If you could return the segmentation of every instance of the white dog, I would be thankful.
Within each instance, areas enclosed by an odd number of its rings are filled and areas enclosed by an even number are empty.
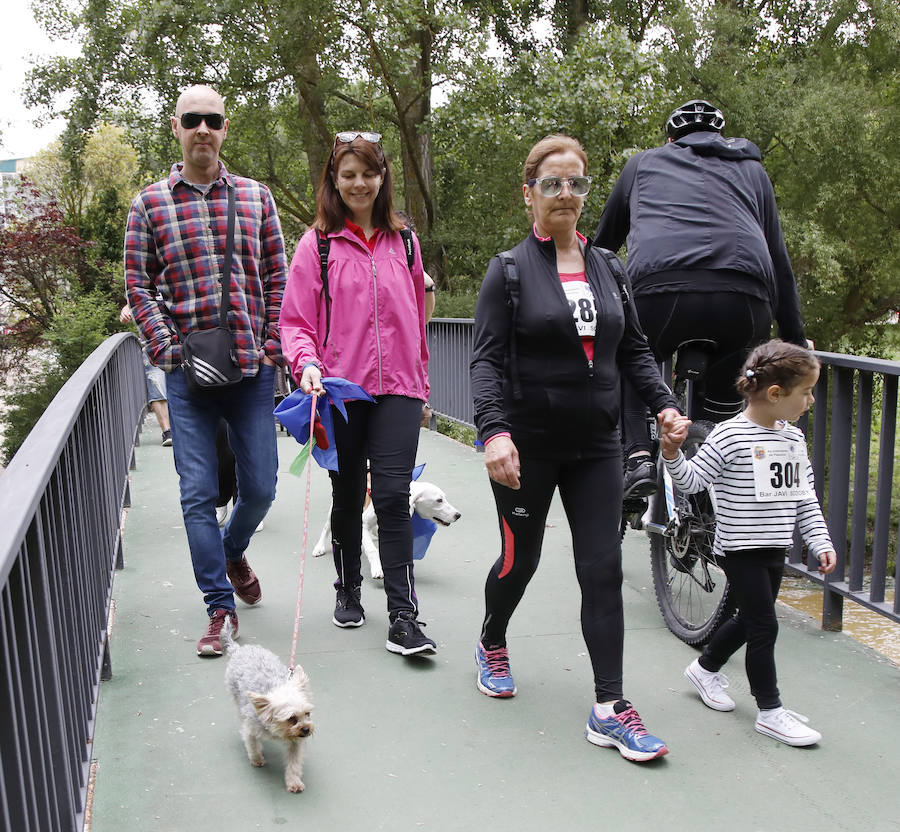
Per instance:
[[[221,638],[228,660],[225,677],[226,685],[239,711],[241,722],[240,731],[250,763],[255,766],[266,765],[262,749],[262,738],[267,735],[284,742],[286,751],[285,785],[289,792],[302,792],[305,787],[302,779],[304,745],[314,729],[311,713],[313,707],[310,696],[308,677],[300,666],[295,666],[293,676],[274,653],[258,645],[240,646],[234,642],[230,634],[230,627],[227,623]]]
[[[447,499],[444,491],[434,484],[423,480],[415,480],[410,483],[410,516],[414,512],[424,519],[431,520],[443,526],[449,526],[460,518],[461,514]],[[363,551],[369,562],[372,579],[383,579],[383,572],[378,549],[378,534],[377,519],[371,499],[367,496],[362,516],[362,545]],[[312,552],[315,557],[323,555],[331,549],[330,515]]]

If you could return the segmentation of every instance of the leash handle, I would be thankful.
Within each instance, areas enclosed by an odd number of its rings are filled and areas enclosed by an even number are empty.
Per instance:
[[[299,634],[303,585],[308,538],[311,483],[312,457],[312,444],[314,440],[314,429],[318,396],[313,392],[311,399],[310,430],[309,435],[310,451],[306,464],[306,476],[303,531],[302,536],[300,565],[295,616],[289,668],[289,673],[293,673]]]

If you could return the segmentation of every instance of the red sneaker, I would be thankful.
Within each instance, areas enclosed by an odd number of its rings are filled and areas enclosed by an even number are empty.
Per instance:
[[[234,589],[235,593],[244,603],[251,606],[260,602],[262,595],[260,585],[256,575],[249,566],[245,555],[240,560],[234,562],[226,560],[226,574]]]
[[[222,655],[221,633],[226,619],[230,619],[232,639],[236,639],[238,635],[238,618],[236,612],[220,608],[213,611],[209,618],[209,623],[205,634],[197,643],[197,656],[213,657]]]

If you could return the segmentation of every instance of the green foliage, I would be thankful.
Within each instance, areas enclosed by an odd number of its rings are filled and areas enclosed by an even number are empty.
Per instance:
[[[454,421],[441,416],[437,416],[437,431],[442,434],[447,436],[462,444],[473,447],[476,437],[476,433],[473,429]]]
[[[660,71],[657,64],[615,27],[587,28],[567,54],[550,51],[523,54],[511,62],[473,60],[463,89],[451,95],[446,105],[435,114],[436,177],[442,198],[442,213],[435,228],[434,243],[444,253],[444,287],[456,292],[477,291],[490,257],[522,240],[531,225],[522,199],[522,166],[531,146],[548,134],[560,132],[576,137],[585,145],[595,185],[586,202],[580,226],[589,235],[595,227],[617,171],[629,149],[651,145],[659,140],[660,91],[654,80]]]
[[[65,382],[68,376],[50,361],[42,361],[33,369],[18,377],[4,394],[5,411],[2,415],[3,431],[3,439],[0,452],[4,464],[8,464],[31,430]]]
[[[58,367],[67,377],[75,372],[88,355],[105,340],[107,336],[118,328],[118,308],[99,292],[94,292],[64,302],[46,333],[46,340],[54,351]]]
[[[29,369],[17,376],[4,396],[6,409],[0,418],[4,425],[2,453],[5,462],[11,458],[61,387],[90,354],[116,327],[118,309],[99,293],[95,293],[61,301],[58,309],[45,334],[50,354],[28,364]]]

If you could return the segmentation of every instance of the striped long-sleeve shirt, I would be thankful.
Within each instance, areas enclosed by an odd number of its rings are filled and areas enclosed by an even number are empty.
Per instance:
[[[676,460],[665,460],[676,487],[691,494],[712,486],[715,494],[717,518],[714,550],[717,555],[726,551],[767,547],[790,547],[794,529],[797,522],[802,536],[813,555],[834,549],[815,493],[813,473],[807,457],[805,438],[800,430],[791,424],[779,422],[775,429],[764,428],[750,421],[743,413],[716,426],[691,460],[687,460],[679,450]],[[778,467],[775,481],[758,481],[754,474],[754,455],[759,460],[776,459],[779,450],[788,452],[793,462],[791,472],[805,470],[807,496],[800,499],[777,499],[766,501],[758,499],[761,490],[775,484],[783,475]]]
[[[244,376],[256,375],[262,352],[278,363],[282,361],[278,323],[287,267],[282,233],[275,203],[267,187],[251,179],[230,175],[220,161],[219,176],[205,194],[183,179],[181,162],[172,167],[169,177],[144,189],[134,200],[129,213],[125,243],[125,270],[128,301],[151,363],[169,372],[181,364],[179,335],[210,328],[218,324],[221,289],[220,281],[226,250],[227,184],[235,188],[236,219],[228,325],[234,334],[237,357]]]

